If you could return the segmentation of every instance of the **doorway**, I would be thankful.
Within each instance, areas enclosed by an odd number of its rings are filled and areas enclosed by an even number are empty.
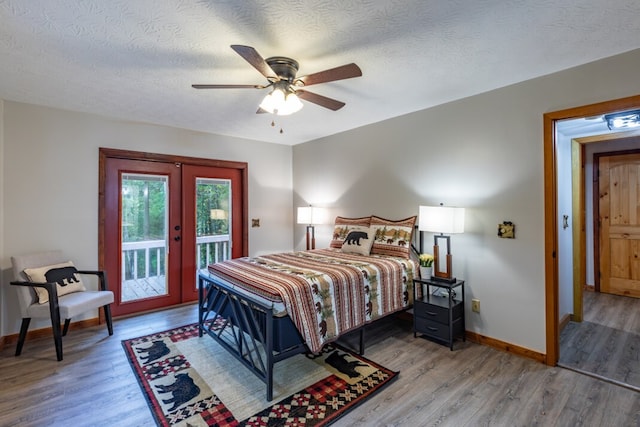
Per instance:
[[[560,327],[559,316],[558,259],[557,253],[558,241],[557,161],[556,146],[556,121],[591,117],[614,112],[635,109],[640,105],[640,95],[632,97],[544,114],[544,164],[545,186],[545,297],[546,323],[546,361],[548,365],[554,366],[558,363],[559,355],[559,335]],[[574,246],[574,278],[585,278],[584,241],[580,239],[580,244]],[[576,220],[583,216],[583,210],[574,210],[574,228],[579,232],[584,231],[584,222],[579,225],[575,224]],[[583,296],[580,291],[580,301]],[[615,140],[615,135],[610,138]]]
[[[206,269],[208,264],[246,255],[248,251],[246,227],[247,209],[247,164],[243,163],[116,150],[100,148],[99,255],[100,268],[107,272],[110,288],[115,293],[115,302],[112,308],[114,316],[125,315],[172,306],[197,300],[197,274]]]

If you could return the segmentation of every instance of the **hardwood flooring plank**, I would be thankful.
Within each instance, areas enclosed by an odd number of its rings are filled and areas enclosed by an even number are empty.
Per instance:
[[[582,372],[609,379],[612,383],[622,383],[633,389],[640,390],[640,299],[593,292],[584,292],[584,322],[571,322],[565,327],[560,336],[560,352],[559,365]]]

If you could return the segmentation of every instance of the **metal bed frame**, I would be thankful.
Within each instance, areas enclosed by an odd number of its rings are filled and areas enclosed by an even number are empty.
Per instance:
[[[269,402],[273,399],[273,371],[275,363],[301,353],[309,351],[306,344],[289,316],[274,316],[273,309],[264,303],[239,292],[219,281],[212,275],[200,273],[198,277],[198,296],[199,308],[198,312],[199,338],[206,334],[217,342],[266,384],[266,397]],[[364,354],[364,326],[359,328],[359,353]]]

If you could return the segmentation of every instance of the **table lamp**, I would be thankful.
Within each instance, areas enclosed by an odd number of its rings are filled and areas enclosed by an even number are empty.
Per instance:
[[[314,225],[323,224],[326,220],[326,212],[324,208],[312,207],[313,206],[297,207],[297,224],[307,224],[306,246],[306,250],[315,249],[315,230]]]
[[[432,279],[453,283],[457,280],[452,275],[452,260],[450,238],[449,234],[460,233],[464,233],[464,220],[465,212],[464,208],[452,207],[441,206],[419,206],[419,231],[439,233],[434,235],[434,253],[433,274]],[[443,259],[440,255],[439,241],[443,241],[446,245],[446,263]]]

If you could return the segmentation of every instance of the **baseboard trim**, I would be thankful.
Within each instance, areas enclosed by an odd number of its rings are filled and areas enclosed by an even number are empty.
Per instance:
[[[534,360],[541,363],[546,363],[546,355],[532,350],[486,336],[470,331],[466,331],[466,339],[472,342],[492,347],[498,350],[524,357]]]
[[[26,341],[44,337],[53,337],[52,327],[47,327],[45,328],[37,329],[28,331],[27,334]],[[98,316],[95,318],[74,322],[69,325],[69,331],[77,330],[95,326],[100,324]],[[0,337],[0,347],[2,350],[6,346],[17,344],[19,333],[18,333],[5,336]]]

